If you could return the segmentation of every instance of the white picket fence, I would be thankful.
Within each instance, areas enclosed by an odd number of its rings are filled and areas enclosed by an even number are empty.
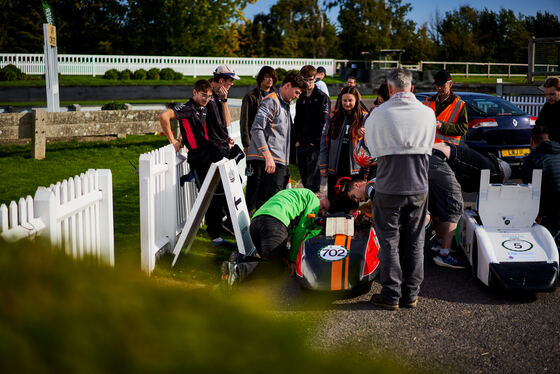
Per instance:
[[[247,76],[256,76],[261,68],[266,65],[276,68],[282,68],[288,70],[294,69],[298,70],[305,65],[324,66],[328,75],[335,75],[335,59],[279,58],[204,57],[141,56],[93,55],[80,55],[58,54],[58,72],[64,75],[103,75],[108,69],[116,69],[120,71],[126,69],[133,71],[141,68],[147,70],[154,68],[169,68],[188,76],[210,76],[217,66],[224,64],[230,65],[238,75]],[[0,53],[0,68],[9,64],[14,64],[26,74],[44,74],[44,54],[26,54]]]
[[[176,153],[172,144],[141,155],[139,160],[140,210],[141,268],[149,274],[153,271],[157,258],[162,254],[173,250],[177,237],[180,233],[197,196],[197,190],[194,181],[188,182],[181,186],[180,179],[189,173],[190,169],[186,161],[186,151]]]
[[[97,170],[91,169],[86,172],[58,183],[49,187],[38,187],[34,198],[29,197],[19,199],[18,203],[12,201],[8,208],[4,203],[0,208],[0,236],[9,241],[15,241],[28,237],[44,237],[53,247],[61,247],[70,255],[78,259],[87,256],[94,256],[101,262],[114,266],[114,239],[113,216],[112,179],[111,171],[103,169]]]
[[[139,161],[140,207],[141,245],[141,268],[148,273],[152,272],[155,266],[157,258],[168,251],[172,251],[196,199],[197,195],[197,189],[194,181],[188,182],[181,186],[179,182],[180,178],[189,173],[190,169],[186,160],[187,154],[184,148],[177,154],[171,144],[141,155]],[[241,145],[240,121],[233,121],[228,128],[229,136],[234,139],[236,144]],[[238,163],[238,169],[241,176],[245,176],[245,159]]]
[[[505,94],[502,98],[509,101],[514,104],[520,108],[528,114],[536,117],[539,113],[546,100],[545,96],[535,96],[513,95],[509,96]]]

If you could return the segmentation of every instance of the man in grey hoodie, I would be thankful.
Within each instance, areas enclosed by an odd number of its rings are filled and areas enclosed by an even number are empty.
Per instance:
[[[372,157],[377,157],[376,197],[373,203],[372,213],[376,232],[380,243],[380,281],[382,289],[380,294],[374,294],[371,300],[372,304],[390,310],[396,310],[400,307],[414,308],[417,304],[419,291],[423,278],[424,221],[427,209],[429,156],[432,152],[432,147],[435,136],[436,120],[434,112],[419,102],[412,92],[412,75],[408,70],[396,69],[389,73],[387,81],[390,99],[372,112],[365,122],[365,133],[366,141]]]
[[[290,110],[290,102],[298,98],[306,86],[304,80],[298,72],[292,71],[287,74],[280,88],[263,98],[256,115],[251,130],[251,138],[247,158],[247,167],[246,174],[248,178],[246,194],[247,201],[256,197],[256,210],[271,197],[284,188],[289,174],[289,163],[292,120]]]

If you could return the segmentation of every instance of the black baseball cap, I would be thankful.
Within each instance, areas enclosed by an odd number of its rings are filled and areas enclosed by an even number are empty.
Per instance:
[[[325,73],[326,75],[326,69],[324,67],[320,66],[317,69],[317,73]]]
[[[434,77],[434,84],[441,86],[445,84],[447,82],[452,80],[451,76],[449,72],[445,70],[441,70],[436,73]]]

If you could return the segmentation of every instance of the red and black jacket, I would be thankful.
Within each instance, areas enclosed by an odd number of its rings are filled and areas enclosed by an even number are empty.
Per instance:
[[[188,149],[188,163],[193,164],[210,163],[218,161],[225,156],[218,145],[209,135],[209,130],[207,124],[207,107],[198,107],[195,102],[191,99],[188,103],[176,105],[173,109],[178,120],[183,143]]]

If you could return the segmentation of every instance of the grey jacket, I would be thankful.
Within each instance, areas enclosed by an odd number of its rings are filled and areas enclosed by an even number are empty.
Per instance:
[[[259,160],[264,161],[263,151],[268,150],[270,151],[275,162],[282,165],[289,165],[290,142],[292,122],[289,103],[282,100],[278,90],[263,98],[256,115],[251,130],[251,139],[247,157],[247,160]]]
[[[353,148],[360,139],[350,139],[349,155],[341,155],[342,144],[342,140],[345,135],[343,130],[346,126],[347,117],[346,116],[341,131],[337,139],[332,139],[332,127],[331,123],[334,116],[332,116],[327,122],[324,127],[321,139],[319,162],[320,169],[327,169],[329,175],[336,175],[338,171],[337,168],[340,157],[349,157],[351,169],[349,174],[354,175],[359,173],[361,167],[355,160],[353,156]],[[350,133],[348,136],[352,136]]]

